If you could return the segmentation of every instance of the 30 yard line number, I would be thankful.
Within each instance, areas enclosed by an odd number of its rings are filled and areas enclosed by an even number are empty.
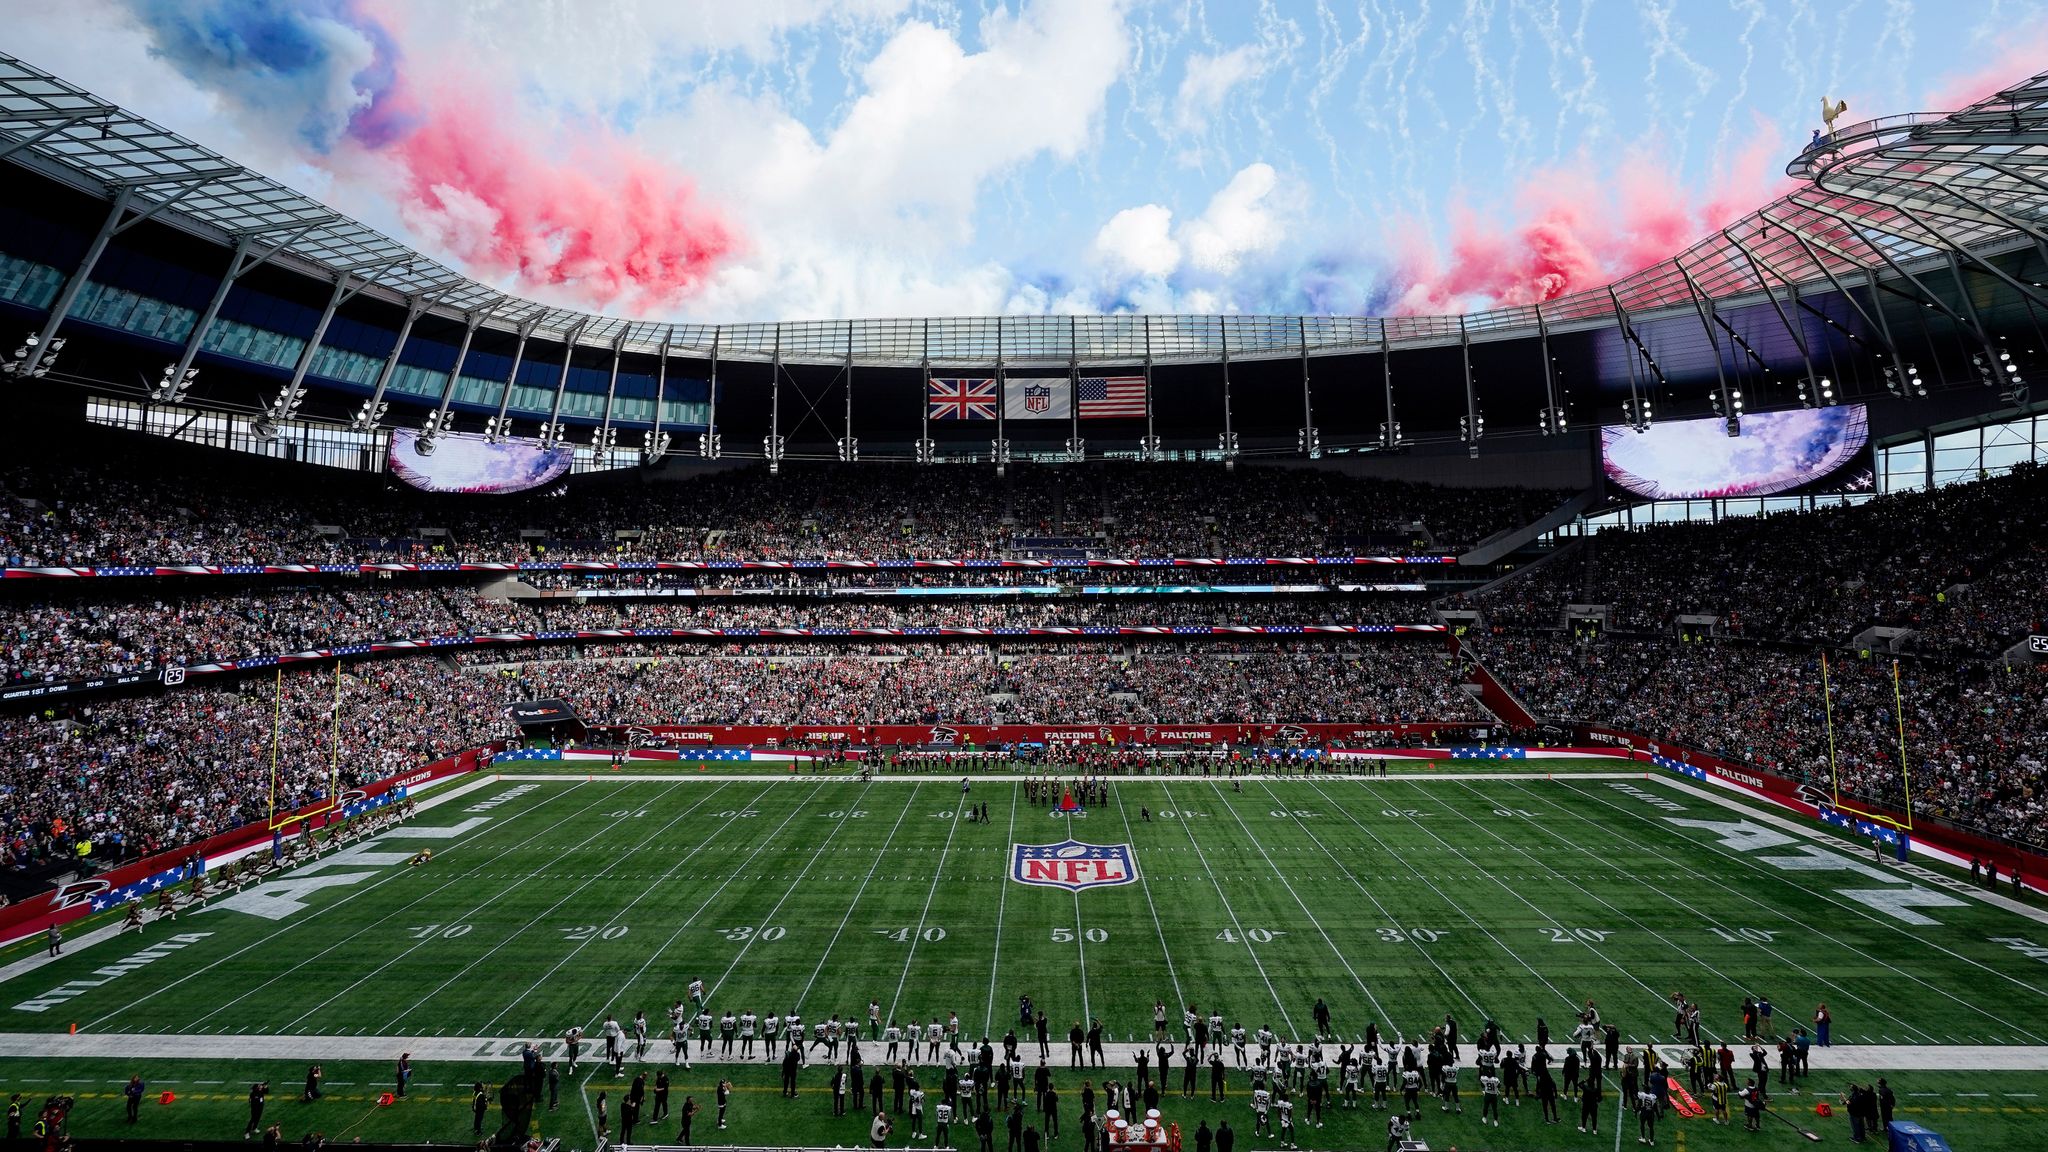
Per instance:
[[[757,937],[755,926],[739,926],[715,930],[725,939],[729,941],[739,942],[754,938],[764,941],[780,940],[786,936],[786,928],[777,925],[759,928]]]

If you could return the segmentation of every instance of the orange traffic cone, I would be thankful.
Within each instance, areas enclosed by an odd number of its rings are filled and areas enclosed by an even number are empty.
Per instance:
[[[388,1091],[380,1094],[376,1102],[379,1107],[388,1107],[395,1103],[395,1095]]]
[[[76,1022],[72,1022],[69,1027],[69,1034],[76,1035],[78,1030],[78,1026]]]
[[[175,1101],[176,1097],[174,1092],[167,1090],[161,1093],[159,1097],[159,1103],[163,1105],[169,1105]]]

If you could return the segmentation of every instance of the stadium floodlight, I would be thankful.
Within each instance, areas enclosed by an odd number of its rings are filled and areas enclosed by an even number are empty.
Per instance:
[[[263,411],[252,420],[252,432],[259,441],[269,442],[277,439],[283,424],[294,416],[304,401],[307,390],[301,386],[284,388]]]
[[[1460,431],[1460,439],[1468,443],[1473,443],[1482,438],[1485,430],[1485,418],[1482,412],[1481,413],[1460,417],[1459,423]]]
[[[786,437],[778,434],[763,436],[763,453],[768,462],[770,475],[779,474],[779,466],[786,449]]]
[[[1138,454],[1141,461],[1157,461],[1163,459],[1160,436],[1148,434],[1139,439],[1138,448]]]
[[[714,432],[705,432],[698,435],[699,455],[706,459],[718,459],[722,452],[722,435]]]
[[[1397,421],[1390,422],[1382,421],[1379,426],[1378,433],[1380,447],[1384,450],[1391,451],[1399,447],[1402,442],[1402,425]]]
[[[1312,427],[1305,427],[1297,430],[1297,448],[1300,453],[1312,459],[1321,457],[1321,449],[1319,429]]]
[[[199,368],[187,368],[180,378],[174,379],[178,371],[176,362],[166,366],[158,383],[149,391],[149,399],[155,403],[175,405],[183,401],[196,379]]]
[[[567,438],[567,431],[565,426],[559,422],[552,421],[541,424],[538,438],[540,446],[545,450],[552,450],[560,447]]]
[[[921,437],[913,443],[915,462],[922,465],[929,465],[934,463],[936,458],[936,442],[928,437]]]
[[[672,439],[669,433],[650,430],[646,433],[641,452],[642,463],[648,465],[655,464],[666,455]]]
[[[1570,427],[1563,407],[1547,407],[1539,410],[1538,428],[1541,435],[1564,434]]]
[[[366,432],[374,430],[389,412],[389,402],[365,400],[351,419],[351,429],[358,432]]]
[[[512,419],[508,416],[499,415],[487,419],[484,430],[484,436],[487,443],[494,445],[509,437],[512,429]]]
[[[30,333],[22,345],[15,350],[8,361],[0,364],[0,375],[16,378],[40,378],[49,374],[66,340],[61,337],[53,338],[34,369],[30,371],[23,371],[30,357],[40,343],[38,334]]]
[[[1070,462],[1083,462],[1086,457],[1085,439],[1077,437],[1070,437],[1065,442],[1064,446],[1066,459]]]
[[[1650,399],[1646,397],[1632,397],[1621,404],[1624,421],[1632,430],[1640,434],[1648,432],[1653,420],[1653,408]]]
[[[1003,476],[1007,465],[1011,460],[1011,442],[1005,437],[998,437],[990,441],[991,447],[991,458],[995,464],[997,476]]]
[[[859,457],[858,438],[851,436],[837,438],[836,443],[837,455],[840,462],[845,463],[857,462]]]
[[[594,459],[600,463],[608,462],[617,445],[617,430],[609,427],[600,427],[593,430],[591,445]]]
[[[414,452],[422,457],[431,456],[436,449],[438,437],[449,429],[453,422],[453,413],[437,409],[427,414],[414,441]]]

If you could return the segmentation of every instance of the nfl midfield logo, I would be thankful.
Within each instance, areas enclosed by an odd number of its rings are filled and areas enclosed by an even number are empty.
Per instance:
[[[1022,389],[1024,410],[1029,413],[1040,414],[1050,411],[1052,391],[1048,385],[1027,385]]]
[[[1022,884],[1062,888],[1077,891],[1088,888],[1131,884],[1136,878],[1133,852],[1128,844],[1107,845],[1087,844],[1070,839],[1056,844],[1018,844],[1013,846],[1011,879]]]

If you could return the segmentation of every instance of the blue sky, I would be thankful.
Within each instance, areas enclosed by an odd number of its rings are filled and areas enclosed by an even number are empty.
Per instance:
[[[1045,0],[980,6],[893,0],[758,0],[748,4],[577,0],[183,0],[4,0],[11,51],[325,199],[482,277],[551,300],[654,317],[725,320],[1025,311],[1445,311],[1540,295],[1625,271],[1772,195],[1784,160],[1816,124],[1822,94],[1849,99],[1849,119],[1926,108],[1992,76],[2012,80],[2040,66],[2042,2],[1677,0],[1397,3]],[[1584,247],[1569,284],[1540,277],[1559,240]]]

